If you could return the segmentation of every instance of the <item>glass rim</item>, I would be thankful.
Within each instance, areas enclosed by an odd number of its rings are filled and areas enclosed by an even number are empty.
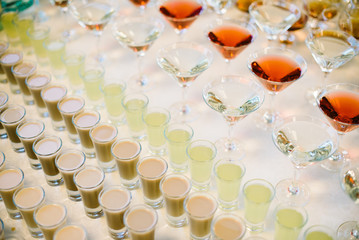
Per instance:
[[[85,164],[86,160],[86,156],[83,151],[73,148],[68,148],[61,150],[61,152],[56,156],[55,160],[55,164],[58,169],[63,172],[73,172],[78,170],[82,168]],[[68,169],[61,167],[58,163],[59,159],[64,155],[68,153],[77,153],[82,156],[81,163],[82,164],[80,164],[74,168]]]
[[[0,95],[6,96],[5,97],[6,99],[5,100],[0,106],[0,115],[1,113],[1,112],[6,105],[7,104],[8,104],[9,99],[9,95],[4,91],[0,91]]]
[[[85,99],[83,97],[76,95],[67,95],[67,94],[61,98],[57,104],[57,107],[60,112],[60,113],[65,114],[74,114],[82,110],[85,106]],[[60,106],[64,101],[65,101],[69,99],[76,99],[81,101],[82,105],[80,108],[74,111],[63,111]]]
[[[140,154],[142,150],[142,146],[140,142],[136,140],[129,138],[122,138],[118,139],[112,144],[111,149],[111,153],[115,158],[117,160],[131,160],[135,158],[140,155]],[[131,157],[126,158],[117,156],[114,152],[114,148],[121,142],[130,142],[136,144],[138,147],[138,151]]]
[[[85,228],[77,224],[67,224],[69,225],[65,225],[58,228],[54,233],[54,239],[56,239],[57,234],[63,230],[64,229],[70,227],[75,227],[82,230],[85,236],[86,239],[88,236],[87,232],[86,232]]]
[[[11,188],[1,188],[0,186],[0,191],[9,191],[15,189],[23,184],[24,180],[24,172],[20,168],[13,166],[8,166],[8,167],[0,172],[0,174],[3,173],[8,170],[14,170],[18,171],[21,175],[21,179],[19,183],[14,186],[10,187]]]
[[[79,74],[80,78],[84,80],[89,82],[93,81],[93,79],[87,79],[85,80],[85,76],[84,75],[86,72],[94,70],[98,70],[99,69],[101,71],[99,75],[94,78],[95,80],[99,78],[103,78],[105,74],[105,69],[103,65],[99,64],[96,64],[93,63],[89,64],[85,64],[85,65],[81,70],[80,68]]]
[[[100,113],[96,110],[88,108],[84,108],[82,111],[75,113],[72,117],[72,122],[75,127],[75,128],[82,129],[90,129],[94,127],[100,122],[101,118],[101,117]],[[82,114],[94,114],[98,118],[96,122],[93,125],[85,127],[80,126],[77,124],[76,123],[76,119]]]
[[[161,180],[159,185],[161,193],[166,197],[168,197],[174,199],[180,199],[187,195],[188,195],[192,188],[192,184],[190,179],[186,176],[182,174],[174,173],[169,173],[171,174],[166,174]],[[167,193],[163,190],[163,185],[166,180],[170,179],[171,178],[181,178],[185,180],[188,185],[188,189],[183,193],[180,195],[171,195]]]
[[[90,129],[89,134],[90,137],[94,144],[95,143],[105,143],[110,142],[117,138],[118,134],[118,130],[116,126],[110,123],[102,122],[104,123],[99,123],[94,126]],[[93,137],[93,132],[98,128],[102,126],[108,126],[113,129],[115,130],[115,134],[111,139],[107,139],[103,140],[104,139],[97,139],[94,135]]]
[[[318,224],[314,224],[316,225],[313,225],[309,227],[304,231],[303,236],[305,237],[315,229],[315,230],[319,229],[317,230],[324,230],[324,233],[330,235],[328,236],[333,237],[333,240],[336,236],[336,234],[334,230],[329,227],[325,225]]]
[[[47,229],[55,227],[61,224],[66,220],[67,216],[67,209],[65,205],[58,203],[49,203],[44,205],[43,205],[35,210],[33,214],[34,219],[36,224],[41,228]],[[39,223],[36,218],[38,211],[42,208],[46,206],[57,206],[61,207],[64,211],[64,216],[55,224],[47,226]]]
[[[135,231],[133,232],[143,233],[148,232],[155,228],[157,224],[158,220],[158,215],[156,210],[149,206],[145,204],[136,204],[134,205],[129,207],[126,211],[123,218],[124,225],[126,226],[129,231]],[[136,210],[137,209],[144,209],[148,211],[153,214],[154,218],[154,220],[152,224],[148,227],[146,229],[140,230],[134,229],[133,227],[129,226],[127,219],[128,215],[134,210]]]
[[[130,191],[126,188],[125,188],[120,185],[113,185],[106,187],[103,189],[101,191],[98,196],[98,200],[101,206],[104,210],[111,211],[118,211],[123,210],[128,208],[132,200],[132,195]],[[119,190],[127,194],[128,198],[128,199],[124,206],[120,208],[113,208],[107,207],[103,204],[102,197],[107,191],[111,191],[109,190]]]
[[[17,189],[14,193],[12,198],[15,205],[19,210],[31,210],[35,209],[41,205],[45,202],[45,190],[39,185],[30,185],[32,186],[28,186],[21,188]],[[16,197],[18,193],[25,189],[38,189],[40,190],[42,194],[41,196],[41,200],[34,205],[35,206],[28,207],[24,207],[16,203]]]
[[[16,79],[17,76],[18,77],[27,77],[35,73],[37,69],[37,62],[32,60],[24,59],[24,60],[12,66],[11,67],[11,71]],[[25,73],[16,72],[15,68],[22,65],[23,64],[32,64],[32,67],[29,72]]]
[[[214,227],[215,223],[219,220],[223,218],[228,217],[237,220],[240,224],[242,228],[242,233],[235,239],[242,239],[245,235],[247,231],[246,221],[240,216],[235,214],[231,212],[223,212],[214,217],[211,224],[211,231],[212,235],[216,237],[217,235],[215,234]]]
[[[43,132],[44,134],[45,129],[45,125],[43,121],[36,119],[25,119],[24,121],[19,124],[16,128],[16,134],[20,139],[24,139],[28,140],[29,139],[33,139],[39,137]],[[26,137],[22,136],[19,132],[19,129],[27,123],[36,123],[40,126],[42,127],[40,131],[36,135],[28,137]]]
[[[45,98],[44,97],[44,93],[49,89],[55,87],[64,89],[65,91],[62,97],[57,100],[50,100],[51,102],[55,101],[59,101],[67,95],[68,90],[66,86],[64,84],[52,83],[53,84],[48,84],[42,88],[40,95],[44,102],[45,102],[49,101]]]
[[[86,165],[86,166],[75,173],[73,177],[75,185],[80,189],[93,189],[99,186],[104,183],[105,177],[105,173],[102,169],[102,168],[96,166],[90,165]],[[101,178],[99,182],[92,186],[86,186],[86,187],[81,185],[77,183],[76,178],[78,175],[78,174],[87,169],[90,169],[99,171],[101,174]]]
[[[193,192],[187,195],[187,196],[185,199],[183,204],[185,212],[191,217],[198,219],[205,219],[210,217],[214,215],[218,208],[218,203],[215,197],[211,194],[207,192],[199,191],[195,192]],[[206,197],[210,199],[214,204],[214,208],[208,215],[202,216],[197,216],[193,214],[189,211],[187,206],[188,202],[192,197],[197,196],[197,195],[201,195]]]
[[[304,207],[292,205],[288,203],[282,203],[278,204],[274,211],[275,215],[275,221],[282,227],[286,229],[300,229],[304,227],[308,221],[308,214]],[[280,209],[290,209],[294,210],[299,213],[300,213],[303,218],[304,221],[303,222],[300,226],[296,227],[288,227],[279,222],[278,223],[278,218],[276,214]]]
[[[0,44],[3,44],[4,45],[4,49],[0,51],[0,55],[1,55],[8,50],[10,45],[8,41],[0,40]]]
[[[61,59],[64,64],[70,66],[80,64],[85,62],[86,54],[84,51],[77,49],[72,50],[68,51],[61,55]],[[67,60],[71,59],[77,56],[79,57],[77,58],[81,60],[73,64],[67,64]]]
[[[4,166],[5,164],[6,157],[4,153],[5,152],[0,151],[0,159],[2,159],[2,161],[0,163],[0,168]]]
[[[278,6],[282,7],[287,6],[291,13],[294,13],[297,20],[300,18],[301,11],[297,5],[292,2],[283,1],[279,0],[274,0],[276,1],[270,1],[269,3],[272,5]],[[248,12],[251,16],[253,14],[250,14],[253,10],[253,8],[260,4],[264,4],[268,2],[264,0],[256,0],[250,4],[248,8]],[[290,10],[294,8],[295,11],[296,9],[296,12],[295,12],[292,10]]]
[[[192,161],[199,162],[207,162],[211,161],[215,159],[217,155],[217,149],[215,145],[215,144],[208,140],[202,139],[198,139],[193,141],[192,141],[187,145],[186,150],[186,154],[188,158]],[[211,158],[204,161],[202,160],[198,160],[194,159],[190,156],[189,151],[191,148],[193,144],[197,144],[198,143],[205,143],[210,145],[210,147],[209,147],[213,152]],[[200,146],[204,146],[204,144],[200,144],[202,145],[197,145]]]
[[[271,195],[269,199],[267,201],[263,202],[254,202],[257,205],[263,205],[269,203],[274,199],[275,195],[275,187],[268,181],[264,179],[260,178],[254,178],[249,180],[243,185],[242,190],[244,196],[246,199],[246,191],[245,191],[248,185],[249,186],[256,182],[260,182],[257,184],[260,185],[268,187],[271,191]],[[253,201],[250,200],[250,202],[253,202]]]
[[[235,180],[241,180],[245,174],[246,170],[246,168],[244,164],[243,164],[241,160],[235,160],[228,158],[226,159],[221,159],[216,162],[213,168],[214,173],[217,178],[222,180],[223,181],[228,182],[233,180],[228,180],[221,178],[223,177],[218,176],[217,172],[217,168],[219,165],[226,164],[233,164],[239,166],[241,169],[241,175],[236,179]]]
[[[170,111],[165,108],[161,107],[150,107],[149,109],[148,107],[146,112],[142,114],[142,119],[145,124],[151,127],[161,127],[165,126],[170,122],[171,118]],[[152,113],[164,113],[162,114],[166,115],[166,119],[162,124],[158,125],[148,124],[150,123],[146,122],[146,116],[147,116]]]
[[[181,123],[177,122],[178,123],[174,123],[167,125],[165,129],[164,130],[164,135],[167,141],[174,143],[181,143],[184,141],[173,141],[170,139],[168,137],[169,132],[173,131],[174,130],[183,130],[182,127],[185,127],[184,131],[188,132],[189,134],[189,138],[184,142],[190,142],[194,135],[194,131],[193,129],[189,124],[185,123]],[[169,130],[169,128],[171,128],[173,127],[174,129]],[[187,131],[188,130],[190,131]]]
[[[56,154],[58,154],[61,150],[63,145],[62,140],[61,138],[55,135],[46,135],[42,138],[38,139],[37,138],[34,142],[32,146],[32,148],[35,154],[41,157],[45,157],[50,156]],[[57,140],[58,144],[58,146],[57,150],[51,153],[41,154],[43,153],[38,153],[38,151],[36,151],[36,147],[39,142],[46,140],[47,139],[53,139]]]
[[[52,81],[52,76],[50,72],[44,71],[37,71],[35,74],[27,76],[25,80],[25,84],[27,85],[29,89],[40,89],[46,87],[49,83],[50,85],[51,79]],[[29,81],[37,77],[45,77],[48,81],[42,85],[38,86],[34,86],[29,83]]]
[[[149,103],[149,99],[148,96],[143,93],[135,92],[133,93],[128,93],[123,96],[121,102],[122,105],[125,110],[125,111],[129,111],[128,107],[126,105],[127,101],[139,99],[144,101],[143,107],[142,105],[139,109],[141,109],[139,110],[146,109]],[[137,110],[136,108],[135,111]],[[127,99],[128,98],[130,99]]]
[[[139,177],[148,180],[153,180],[157,179],[162,178],[164,177],[168,170],[168,165],[167,161],[163,158],[162,157],[153,155],[154,156],[147,156],[140,158],[136,165],[136,171]],[[155,159],[160,161],[165,164],[163,172],[162,171],[159,175],[152,177],[145,176],[140,172],[139,167],[144,161],[148,160],[149,159]]]
[[[60,49],[65,48],[66,44],[67,43],[63,40],[59,38],[45,38],[42,44],[44,48],[48,51],[58,51]],[[57,48],[54,50],[48,48],[50,43],[54,43],[52,42],[61,43],[62,43],[62,46],[59,48]]]
[[[4,124],[5,125],[10,124],[14,124],[20,122],[25,119],[26,114],[26,110],[25,107],[22,106],[18,104],[9,104],[6,109],[3,109],[5,110],[1,112],[0,117],[0,122]],[[21,118],[17,119],[18,120],[11,121],[9,122],[5,120],[4,122],[2,115],[3,116],[4,113],[10,109],[17,109],[15,108],[23,110],[22,111],[22,115]]]
[[[16,65],[16,64],[21,62],[22,60],[23,62],[23,55],[22,51],[18,50],[19,49],[14,49],[8,48],[7,50],[3,52],[0,58],[0,63],[3,65],[11,66]],[[3,57],[7,55],[8,54],[16,54],[20,57],[19,58],[17,61],[8,63],[4,63],[3,61]]]
[[[45,24],[36,24],[36,25],[29,27],[26,32],[27,36],[31,39],[38,40],[42,40],[46,38],[50,32],[51,27]],[[35,29],[38,29],[45,30],[43,31],[45,36],[42,38],[38,38],[34,39],[33,37],[34,37],[33,33],[36,32]]]

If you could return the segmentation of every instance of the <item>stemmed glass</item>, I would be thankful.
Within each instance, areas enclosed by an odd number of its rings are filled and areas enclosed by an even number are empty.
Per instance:
[[[103,62],[105,59],[104,55],[100,51],[100,40],[104,29],[113,16],[117,10],[117,4],[115,0],[72,0],[69,5],[69,9],[80,25],[85,28],[92,32],[97,38],[96,45],[96,50],[95,59],[99,62]]]
[[[142,15],[143,15],[145,11],[146,7],[150,1],[151,0],[130,0],[131,3],[138,8],[139,8],[141,16]]]
[[[309,201],[309,189],[306,184],[298,180],[298,171],[307,166],[328,158],[337,150],[338,136],[335,130],[328,124],[315,117],[307,116],[292,116],[284,119],[275,126],[272,133],[272,138],[276,147],[290,159],[294,167],[294,172],[293,179],[286,179],[279,182],[276,187],[276,195],[279,200],[289,202],[298,206],[303,206]]]
[[[157,64],[175,80],[177,80],[183,91],[182,96],[182,102],[175,104],[170,107],[171,115],[173,119],[177,119],[180,121],[187,122],[195,120],[198,114],[194,109],[195,107],[193,103],[187,101],[187,90],[194,80],[211,65],[213,59],[213,55],[211,51],[201,45],[191,42],[178,42],[165,47],[159,50],[157,54]]]
[[[138,75],[133,79],[136,81],[132,81],[133,85],[134,85],[143,89],[143,87],[148,87],[148,80],[147,76],[143,74],[142,69],[142,60],[146,52],[159,37],[162,33],[165,26],[159,18],[151,17],[140,16],[138,17],[130,17],[123,19],[119,20],[114,24],[113,29],[113,34],[119,43],[133,51],[136,55],[137,59],[138,71]]]
[[[320,27],[320,22],[327,21],[335,17],[337,14],[339,10],[341,2],[340,0],[304,0],[304,8],[306,11],[309,17],[309,21],[308,23],[309,27],[313,30],[321,28]]]
[[[248,21],[244,21],[232,19],[217,19],[216,21],[209,25],[208,29],[206,33],[209,39],[213,45],[223,57],[229,66],[230,61],[234,59],[254,41],[257,36],[257,31],[255,27],[250,23]]]
[[[215,13],[221,16],[225,14],[232,4],[232,1],[228,0],[206,0],[207,7],[208,7],[214,10]]]
[[[317,98],[317,104],[320,109],[324,114],[326,118],[332,126],[338,133],[341,139],[344,134],[353,130],[359,127],[359,85],[356,85],[348,83],[339,83],[335,84],[329,85],[320,92]],[[337,152],[332,155],[327,161],[323,162],[322,166],[327,169],[331,171],[338,171],[343,165],[345,161],[350,160],[346,158],[347,152],[339,148]]]
[[[61,13],[63,17],[64,23],[63,21],[64,30],[62,34],[65,40],[69,40],[69,39],[71,36],[71,30],[68,29],[68,20],[67,22],[68,16],[68,8],[69,0],[50,0],[51,4],[52,4],[60,8],[61,12]]]
[[[250,5],[249,10],[250,15],[261,30],[266,33],[268,40],[277,40],[279,34],[285,33],[301,16],[301,12],[299,8],[294,4],[287,1],[277,0],[271,1],[261,0],[257,0]]]
[[[181,39],[183,35],[194,21],[198,18],[203,11],[204,10],[204,6],[201,0],[164,0],[159,2],[159,11],[170,24],[174,29],[177,35],[179,35]]]
[[[239,141],[233,137],[233,128],[238,122],[246,117],[251,113],[257,110],[262,104],[264,100],[265,92],[261,86],[251,79],[238,75],[225,75],[221,79],[212,81],[205,86],[202,93],[204,100],[209,107],[222,114],[228,125],[228,137],[220,139],[216,141],[216,147],[218,152],[223,155],[227,155],[232,159],[238,159],[244,157],[244,152]]]
[[[337,230],[337,236],[338,240],[358,240],[359,238],[359,222],[355,221],[347,221],[340,225]]]
[[[248,59],[248,67],[251,72],[267,91],[270,98],[269,101],[269,108],[264,110],[258,120],[258,125],[264,129],[272,129],[276,120],[280,119],[279,113],[274,108],[274,99],[277,94],[302,77],[305,73],[307,69],[307,65],[306,62],[302,56],[288,49],[269,47],[262,50],[260,50],[251,54]]]
[[[338,68],[352,59],[357,53],[359,49],[359,45],[355,38],[348,34],[342,31],[338,30],[331,30],[320,30],[314,31],[309,33],[305,41],[307,46],[312,54],[313,57],[321,69],[324,74],[321,86],[310,90],[307,95],[309,101],[314,105],[316,105],[316,98],[321,89],[327,85],[327,80],[330,74],[334,69]]]

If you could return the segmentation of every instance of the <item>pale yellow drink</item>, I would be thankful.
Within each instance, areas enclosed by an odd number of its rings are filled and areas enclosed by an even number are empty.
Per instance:
[[[10,43],[12,43],[18,41],[19,37],[18,33],[14,24],[13,23],[14,18],[18,15],[17,14],[15,11],[8,11],[10,12],[6,12],[2,13],[1,17],[1,21],[2,25]]]
[[[20,38],[20,40],[24,48],[29,49],[27,48],[31,48],[31,43],[30,39],[27,34],[27,30],[32,27],[33,27],[34,23],[33,15],[30,14],[26,15],[22,15],[20,14],[15,17],[13,22],[15,25],[17,29],[18,34]]]
[[[49,39],[44,40],[43,45],[47,52],[47,55],[50,61],[50,64],[53,70],[53,72],[55,76],[59,76],[63,75],[65,68],[60,56],[64,55],[65,51],[65,42],[59,39],[55,39],[47,38]]]
[[[74,51],[74,52],[67,53],[62,56],[62,60],[66,68],[68,78],[72,87],[76,89],[82,88],[83,82],[79,74],[79,72],[83,70],[84,67],[85,55],[83,52],[78,51]]]
[[[322,225],[313,225],[306,230],[304,234],[303,240],[335,240],[336,238],[336,232],[330,228],[326,226]]]
[[[49,27],[45,25],[36,25],[27,29],[27,35],[28,35],[34,49],[37,59],[38,60],[40,64],[44,64],[44,66],[47,62],[47,54],[46,50],[43,46],[43,42],[48,39],[50,31]]]
[[[124,121],[124,109],[121,103],[126,87],[126,83],[122,81],[113,80],[113,82],[107,83],[102,86],[102,91],[104,95],[105,102],[107,113],[108,111],[109,120],[113,123],[119,125],[123,123]]]
[[[86,94],[88,98],[91,102],[96,103],[103,97],[100,87],[103,84],[104,80],[104,75],[105,71],[104,68],[98,65],[87,65],[80,73],[80,75],[83,81],[85,88]]]

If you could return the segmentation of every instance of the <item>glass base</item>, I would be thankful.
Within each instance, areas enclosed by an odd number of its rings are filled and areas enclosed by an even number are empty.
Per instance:
[[[338,151],[337,151],[330,157],[321,162],[321,167],[322,167],[327,170],[332,172],[336,172],[340,171],[345,164],[346,163],[349,161],[348,156],[349,155],[347,151],[338,149],[340,150]]]
[[[153,87],[148,78],[146,75],[138,75],[131,77],[128,83],[129,88],[134,90],[141,91],[149,91]]]
[[[7,133],[5,131],[4,133],[0,133],[0,139],[7,139],[8,137]]]
[[[192,182],[192,188],[196,191],[209,191],[210,187],[210,183],[203,184],[197,183],[193,181]]]
[[[183,226],[187,225],[188,221],[187,223],[187,219],[185,215],[185,214],[181,216],[177,217],[174,217],[167,214],[167,221],[170,226],[177,228],[183,227]]]
[[[115,239],[127,239],[128,235],[128,233],[127,229],[121,231],[117,231],[115,230],[109,229],[109,233],[112,238]]]
[[[148,205],[155,209],[159,209],[163,207],[164,203],[163,197],[161,196],[160,198],[153,200],[149,199],[145,197],[144,198],[144,202]]]
[[[254,120],[256,124],[257,127],[266,131],[271,131],[281,118],[278,112],[274,112],[269,110],[270,109],[259,109],[253,114],[254,116]]]
[[[294,43],[296,38],[295,39],[295,35],[290,32],[286,31],[285,33],[279,35],[278,39],[280,43],[287,45],[293,44]]]
[[[99,207],[95,209],[89,209],[85,207],[85,209],[86,215],[90,218],[94,219],[102,217],[104,213],[103,212],[102,208],[100,207]]]
[[[222,138],[215,142],[215,145],[217,149],[217,153],[220,157],[221,156],[235,160],[237,160],[242,159],[245,155],[245,153],[242,147],[241,146],[240,142],[238,139],[234,139]]]
[[[76,134],[70,134],[69,132],[68,136],[70,140],[73,144],[80,144],[80,140],[78,135]]]
[[[52,125],[54,130],[57,131],[64,131],[66,129],[63,121],[57,121],[59,122],[55,121],[52,121]]]
[[[166,148],[165,146],[159,147],[153,147],[150,145],[148,145],[149,150],[151,154],[158,156],[163,156],[167,154]]]
[[[237,209],[238,209],[238,204],[239,204],[238,200],[235,200],[231,202],[227,202],[220,199],[218,199],[219,204],[219,208],[224,211],[233,211]]]
[[[39,229],[34,230],[30,229],[29,230],[29,231],[32,237],[35,238],[43,238],[43,234],[41,230]]]
[[[254,224],[247,221],[246,222],[246,226],[247,230],[253,233],[260,233],[264,231],[264,223]]]
[[[306,94],[306,98],[309,103],[314,106],[317,106],[317,102],[316,99],[319,94],[321,90],[321,88],[319,87],[313,87],[308,90]]]
[[[67,189],[66,190],[67,194],[70,200],[77,202],[82,200],[82,198],[79,192],[80,191],[75,191]]]
[[[133,190],[139,188],[139,180],[138,178],[134,180],[131,181],[127,180],[121,178],[121,185],[127,189],[129,190]]]
[[[102,162],[99,160],[98,159],[98,164],[102,169],[105,173],[110,173],[116,171],[117,167],[115,161],[116,160],[113,160],[109,162]]]
[[[196,240],[210,240],[211,238],[211,234],[206,235],[201,237],[197,236],[196,236],[191,233],[190,235],[191,239]]]
[[[63,184],[64,182],[62,178],[58,179],[48,179],[52,177],[50,176],[51,177],[47,176],[46,176],[46,181],[49,186],[59,186]]]
[[[199,116],[198,106],[195,104],[191,102],[180,102],[174,104],[169,108],[171,115],[171,119],[176,119],[176,121],[181,122],[186,122],[184,123],[192,122],[198,118]]]
[[[32,169],[37,170],[43,169],[42,168],[42,166],[38,159],[31,159],[29,158],[30,165]]]
[[[296,183],[296,188],[293,187],[293,179],[287,179],[280,181],[276,186],[276,197],[279,201],[284,202],[291,204],[295,206],[303,206],[307,204],[309,200],[309,192],[310,192],[308,187],[305,183],[298,181]]]
[[[22,217],[21,213],[17,210],[11,210],[7,209],[8,213],[10,218],[15,220],[22,219]]]
[[[24,153],[25,151],[23,144],[21,142],[19,143],[15,143],[11,142],[12,147],[15,152],[18,153]]]

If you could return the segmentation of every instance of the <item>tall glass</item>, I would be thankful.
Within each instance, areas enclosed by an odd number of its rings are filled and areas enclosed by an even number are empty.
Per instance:
[[[124,80],[116,79],[112,79],[110,80],[106,80],[104,84],[101,86],[101,90],[104,96],[105,104],[108,116],[108,118],[112,124],[119,126],[125,123],[125,113],[123,107],[121,103],[126,90],[127,86],[126,82]]]
[[[53,73],[56,78],[61,79],[64,77],[66,71],[63,63],[61,60],[61,56],[65,53],[66,43],[66,42],[60,39],[52,37],[49,37],[43,41],[43,47],[46,49],[47,55],[49,59],[52,70]]]
[[[7,107],[9,103],[9,97],[7,93],[2,91],[0,91],[0,117],[1,115],[1,114]],[[0,120],[0,139],[6,139],[8,137],[3,125]]]
[[[73,50],[71,51],[67,51],[63,56],[62,54],[61,59],[65,66],[67,74],[68,79],[71,86],[72,93],[78,95],[82,93],[83,86],[83,82],[81,78],[79,72],[83,71],[85,59],[85,54],[83,51],[77,50]]]
[[[33,26],[35,17],[34,14],[31,13],[27,11],[23,11],[19,13],[14,17],[13,21],[13,25],[15,26],[19,36],[25,54],[31,54],[33,51],[31,42],[27,34],[27,30]]]
[[[9,47],[9,43],[7,41],[1,40],[0,41],[0,59],[3,54]],[[0,83],[7,83],[8,81],[5,73],[3,69],[2,68],[1,66],[0,68]]]
[[[29,89],[26,84],[25,82],[26,78],[27,78],[35,74],[37,69],[37,64],[35,61],[25,60],[11,67],[11,69],[12,73],[18,84],[23,97],[24,103],[27,105],[33,105],[34,101]]]
[[[41,66],[46,66],[48,63],[48,58],[46,50],[43,46],[43,42],[47,39],[48,39],[50,32],[50,27],[46,25],[42,24],[36,24],[28,29],[27,30],[27,34],[30,39],[31,42],[38,62]]]
[[[7,36],[7,39],[11,46],[16,48],[19,44],[19,41],[20,39],[15,26],[13,23],[14,18],[17,16],[18,12],[18,10],[14,7],[4,7],[3,9],[2,7],[1,13],[0,20],[1,18],[1,23],[5,32]]]
[[[103,84],[104,82],[104,78],[105,70],[103,66],[99,64],[85,64],[85,65],[79,73],[81,78],[82,78],[84,84],[86,95],[91,105],[96,109],[101,109],[103,106],[103,95],[100,88]]]
[[[21,63],[23,60],[23,54],[21,51],[14,49],[9,49],[3,53],[0,58],[0,64],[4,71],[7,77],[8,81],[10,85],[10,89],[13,94],[19,94],[21,93],[20,88],[12,72],[11,68],[15,65]]]

